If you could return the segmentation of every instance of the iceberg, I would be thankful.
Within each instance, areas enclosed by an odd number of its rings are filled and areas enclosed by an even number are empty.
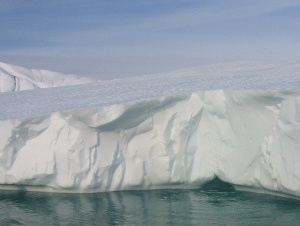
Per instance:
[[[82,193],[142,189],[187,188],[200,188],[216,177],[238,189],[300,198],[300,64],[233,63],[204,66],[167,73],[88,84],[1,94],[0,101],[4,106],[0,111],[0,189],[22,189],[36,191]]]
[[[26,90],[34,89],[39,88],[46,88],[62,86],[71,85],[81,84],[93,82],[95,80],[85,77],[81,77],[74,75],[70,75],[44,70],[32,69],[28,69],[21,67],[0,62],[0,92],[8,92]]]

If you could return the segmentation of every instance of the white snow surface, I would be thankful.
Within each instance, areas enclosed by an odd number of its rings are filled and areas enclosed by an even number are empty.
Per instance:
[[[244,63],[231,63],[206,66],[155,75],[74,86],[6,93],[0,94],[0,183],[2,189],[22,189],[57,192],[98,192],[137,189],[185,188],[200,188],[206,183],[216,177],[233,185],[238,189],[280,194],[300,198],[300,64]]]
[[[32,69],[28,69],[21,67],[0,62],[0,92],[8,92],[26,90],[34,89],[39,88],[46,88],[62,86],[89,83],[93,82],[94,80],[89,78],[76,76],[77,75],[70,75],[44,70]]]

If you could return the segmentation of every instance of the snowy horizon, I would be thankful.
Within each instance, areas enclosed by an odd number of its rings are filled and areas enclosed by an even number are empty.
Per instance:
[[[72,1],[42,1],[32,0],[24,2],[12,0],[13,1],[2,1],[0,5],[0,16],[2,23],[2,28],[0,40],[0,61],[29,68],[41,68],[71,74],[78,74],[95,78],[118,78],[162,72],[214,63],[219,63],[233,61],[283,61],[300,62],[299,28],[300,20],[300,2],[295,0],[282,1],[278,0],[250,1],[229,0],[225,1],[190,0],[162,1],[90,1],[89,4],[82,0]]]

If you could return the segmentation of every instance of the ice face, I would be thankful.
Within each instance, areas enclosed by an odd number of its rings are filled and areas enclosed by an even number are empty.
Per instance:
[[[13,120],[4,120],[0,122],[1,133],[0,184],[29,186],[29,189],[38,189],[62,192],[97,192],[132,189],[181,188],[197,188],[216,177],[235,185],[280,192],[300,197],[300,156],[299,151],[300,145],[299,122],[300,92],[260,91],[208,91],[169,97],[129,104],[104,106],[97,109],[55,113],[33,118]]]
[[[1,73],[0,76],[0,92],[10,92],[15,90],[16,85],[16,81],[14,77],[10,75],[3,73]]]
[[[136,189],[181,188],[199,188],[209,181],[216,177],[235,186],[239,189],[256,189],[263,192],[276,192],[300,198],[300,91],[235,90],[222,90],[192,91],[204,82],[198,75],[190,77],[174,76],[174,80],[163,77],[134,79],[55,89],[24,92],[21,96],[17,93],[3,94],[0,97],[15,103],[1,110],[0,133],[0,183],[4,189],[11,189],[20,187],[33,190],[60,192],[97,192]],[[39,112],[36,94],[52,107]],[[62,93],[66,94],[63,107],[59,102],[53,102],[49,100],[60,97]],[[270,81],[263,84],[269,87],[274,86],[274,73],[268,75]],[[287,70],[290,74],[297,75],[296,71]],[[249,72],[242,69],[241,77]],[[250,77],[260,82],[263,78]],[[289,76],[295,80],[297,80],[300,76]],[[37,116],[31,117],[35,108]],[[21,108],[27,111],[20,115]],[[23,104],[22,100],[33,100]],[[262,70],[255,70],[259,75]],[[11,118],[6,117],[11,112]]]
[[[34,69],[32,70],[12,65],[7,64],[0,62],[0,92],[8,92],[25,90],[29,90],[37,88],[46,88],[62,86],[80,84],[89,83],[95,81],[92,79],[86,78],[73,75],[68,75],[60,73],[43,70],[38,70]]]

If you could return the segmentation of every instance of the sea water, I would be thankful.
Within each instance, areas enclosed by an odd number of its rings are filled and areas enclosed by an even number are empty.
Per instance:
[[[229,190],[223,190],[210,189],[206,190],[167,190],[133,191],[112,192],[92,194],[64,194],[42,193],[18,191],[0,191],[0,225],[300,225],[300,201],[296,200],[265,195]]]

